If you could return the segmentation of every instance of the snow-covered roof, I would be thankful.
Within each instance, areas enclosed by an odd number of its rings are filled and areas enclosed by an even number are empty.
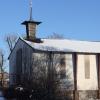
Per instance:
[[[67,39],[40,39],[43,41],[40,43],[34,43],[30,41],[24,40],[25,42],[35,49],[47,51],[54,51],[69,52],[79,52],[83,53],[81,52],[86,53],[100,53],[100,42],[83,41],[73,40]]]

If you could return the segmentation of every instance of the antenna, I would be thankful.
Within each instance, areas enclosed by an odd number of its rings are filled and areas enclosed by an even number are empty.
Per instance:
[[[30,20],[32,20],[32,0],[30,0],[30,5],[29,3],[30,9]]]

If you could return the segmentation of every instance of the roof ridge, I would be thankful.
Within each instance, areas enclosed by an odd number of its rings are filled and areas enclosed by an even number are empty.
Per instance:
[[[54,40],[66,40],[75,41],[88,42],[100,42],[100,41],[95,41],[89,40],[91,41],[87,40],[83,40],[73,39],[66,39],[68,38],[60,39],[53,39],[45,38],[41,38],[41,39]]]

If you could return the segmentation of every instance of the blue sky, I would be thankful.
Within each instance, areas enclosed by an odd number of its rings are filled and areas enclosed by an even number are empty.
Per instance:
[[[41,38],[41,37],[43,38],[55,32],[56,33],[63,34],[65,38],[69,38],[83,40],[100,40],[100,0],[33,0],[33,18],[36,20],[44,22],[38,27],[37,36]],[[20,35],[25,34],[25,29],[23,25],[22,27],[20,23],[24,21],[25,20],[29,19],[29,0],[1,0],[0,5],[0,35],[1,37],[5,35],[6,34],[11,33],[15,34],[17,33],[20,37]]]
[[[100,0],[33,0],[33,18],[36,20],[44,22],[38,27],[37,36],[41,38],[41,37],[43,38],[55,32],[56,33],[63,34],[65,38],[69,38],[83,40],[100,40]],[[20,37],[20,35],[25,34],[25,30],[24,26],[21,26],[21,22],[22,22],[25,20],[29,19],[29,0],[1,0],[0,5],[0,35],[1,37],[5,35],[6,34],[11,33],[15,34],[17,33]]]
[[[43,22],[42,24],[38,26],[37,32],[37,36],[41,38],[44,38],[49,35],[53,33],[57,33],[61,34],[66,38],[76,39],[81,40],[100,41],[100,0],[33,0],[33,18],[38,21],[42,21]],[[6,48],[4,40],[5,35],[9,33],[17,34],[20,36],[24,34],[25,34],[25,27],[23,26],[21,26],[21,21],[22,22],[29,19],[29,0],[0,0],[0,48],[6,49],[4,48]]]

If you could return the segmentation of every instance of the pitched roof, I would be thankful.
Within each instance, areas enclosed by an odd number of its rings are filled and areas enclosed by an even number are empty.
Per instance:
[[[71,52],[86,53],[100,53],[100,42],[98,41],[99,42],[87,41],[80,41],[76,40],[64,39],[41,39],[42,42],[41,43],[37,43],[25,40],[21,38],[19,38],[14,47],[8,58],[9,59],[18,42],[20,40],[24,42],[32,48],[40,51],[49,51],[62,52],[66,52],[73,53]]]
[[[72,40],[68,39],[41,39],[42,41],[42,43],[34,43],[30,41],[24,40],[22,41],[24,41],[33,48],[38,50],[47,51],[53,51],[68,52],[73,52],[88,53],[100,53],[100,42],[85,41]]]

